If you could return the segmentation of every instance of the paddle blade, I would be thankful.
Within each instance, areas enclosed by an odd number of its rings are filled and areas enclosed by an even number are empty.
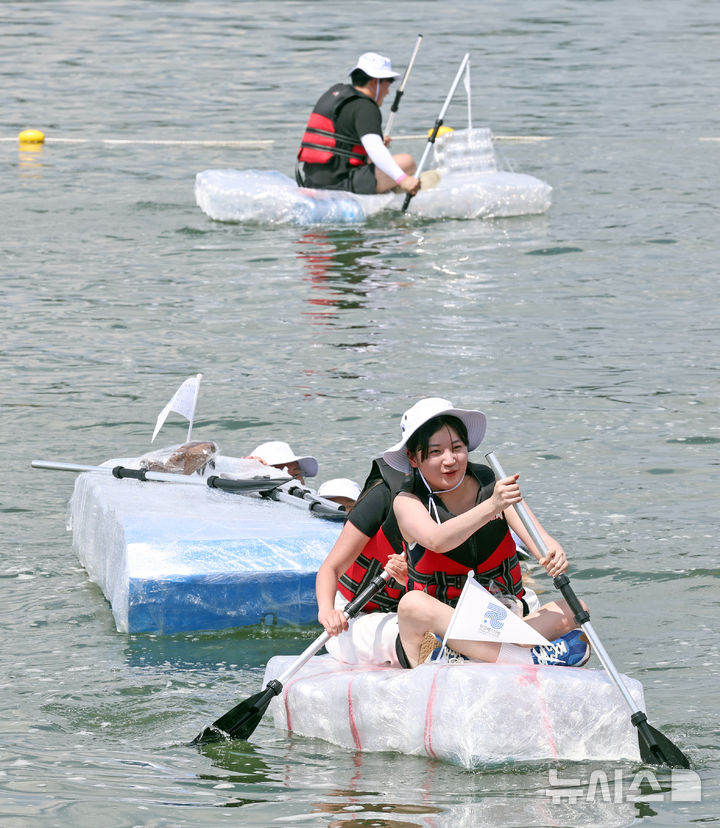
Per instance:
[[[664,765],[669,767],[690,768],[690,761],[681,750],[665,736],[645,721],[638,729],[638,735],[639,747],[642,760],[647,764]]]
[[[264,690],[241,702],[202,731],[191,743],[195,745],[230,739],[246,740],[253,733],[267,709],[272,699],[281,691],[282,687],[278,682],[271,682]]]

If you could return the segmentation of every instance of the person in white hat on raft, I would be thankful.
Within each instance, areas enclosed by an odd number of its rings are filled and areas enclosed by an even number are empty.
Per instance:
[[[360,486],[353,480],[346,478],[333,478],[320,485],[317,492],[318,495],[341,505],[342,505],[348,513],[354,506],[361,492]]]
[[[398,603],[399,654],[402,666],[410,667],[442,653],[440,646],[465,582],[471,576],[486,588],[494,585],[512,602],[520,601],[519,612],[533,629],[551,643],[527,647],[491,641],[449,640],[452,655],[486,662],[580,666],[590,657],[589,643],[574,621],[573,612],[564,600],[550,602],[531,614],[523,600],[525,593],[512,529],[553,578],[569,568],[562,546],[537,524],[549,552],[542,557],[512,506],[522,500],[517,473],[498,481],[490,467],[469,461],[468,454],[480,444],[486,431],[486,417],[481,411],[456,408],[446,399],[425,397],[402,414],[400,441],[383,453],[384,460],[396,470],[408,472],[412,477],[393,500],[393,510],[408,551],[407,592]]]
[[[406,193],[414,195],[420,187],[420,181],[413,176],[417,166],[412,156],[406,153],[392,155],[388,148],[391,139],[383,136],[380,108],[392,84],[399,74],[393,70],[390,59],[372,51],[361,55],[350,74],[351,83],[337,83],[319,98],[310,116],[298,150],[296,177],[299,185],[320,189],[345,190],[360,194],[377,194],[398,187]]]
[[[256,459],[265,464],[281,470],[285,470],[290,476],[298,480],[301,484],[305,486],[305,478],[317,476],[318,470],[318,462],[314,456],[298,456],[285,441],[270,441],[259,445],[252,452],[249,459]]]

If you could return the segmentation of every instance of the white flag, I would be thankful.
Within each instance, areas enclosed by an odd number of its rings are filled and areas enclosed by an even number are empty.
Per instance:
[[[473,578],[471,572],[469,574],[445,635],[444,644],[448,639],[506,642],[531,645],[542,644],[546,645],[550,643],[539,633],[495,598]]]
[[[186,418],[190,423],[188,431],[188,440],[189,440],[193,422],[200,381],[203,374],[198,374],[183,382],[176,392],[157,418],[155,429],[151,441],[152,443],[165,421],[169,413],[173,411]]]

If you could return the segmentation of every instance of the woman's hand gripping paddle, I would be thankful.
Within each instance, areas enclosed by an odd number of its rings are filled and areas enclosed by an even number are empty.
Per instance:
[[[443,123],[443,119],[453,97],[464,72],[470,56],[469,53],[464,56],[459,69],[436,121],[431,131],[422,156],[415,173],[415,177],[420,179],[429,154],[437,136],[439,130]],[[411,194],[407,192],[402,207],[402,212],[406,211],[412,198]]]
[[[271,680],[262,691],[241,702],[204,729],[191,743],[195,745],[218,741],[225,739],[235,739],[246,740],[255,730],[273,698],[281,693],[284,685],[312,656],[320,650],[330,637],[329,633],[323,632],[293,663],[278,679]],[[384,570],[375,577],[362,592],[345,607],[344,614],[349,619],[357,615],[379,589],[381,589],[391,576]]]
[[[640,755],[643,761],[649,764],[662,765],[673,767],[690,768],[690,762],[680,749],[665,736],[647,723],[647,715],[638,708],[590,623],[590,614],[583,607],[571,587],[569,579],[564,573],[553,579],[554,586],[561,592],[574,614],[574,619],[586,634],[605,670],[623,697],[631,712],[631,723],[637,728]],[[547,555],[548,549],[526,507],[521,501],[513,507],[542,555]],[[486,457],[497,478],[501,479],[507,476],[495,454],[491,451]]]

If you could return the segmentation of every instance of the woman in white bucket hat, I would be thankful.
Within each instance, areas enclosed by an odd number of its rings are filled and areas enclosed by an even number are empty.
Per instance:
[[[299,185],[313,188],[346,190],[360,194],[383,193],[397,186],[407,193],[415,195],[421,184],[414,176],[416,165],[412,156],[406,153],[392,155],[387,147],[391,138],[383,138],[380,108],[392,84],[400,74],[392,70],[391,59],[373,52],[368,52],[361,55],[350,73],[351,84],[339,83],[334,85],[318,99],[308,121],[297,156],[298,164],[296,175]]]
[[[392,504],[400,532],[409,549],[407,594],[399,601],[398,618],[402,664],[413,667],[425,658],[423,642],[430,639],[429,657],[444,636],[466,579],[471,575],[485,587],[499,588],[511,604],[525,596],[512,528],[553,578],[569,567],[562,547],[539,526],[549,551],[543,559],[512,507],[522,499],[516,474],[497,481],[490,467],[469,462],[467,454],[481,443],[486,429],[486,417],[481,411],[457,408],[443,398],[424,398],[405,412],[401,421],[401,440],[382,455],[389,465],[412,475]],[[450,640],[449,644],[456,653],[476,660],[505,663],[535,663],[576,666],[585,662],[590,654],[588,643],[575,624],[572,611],[564,601],[556,601],[529,615],[525,604],[526,622],[552,643],[528,649],[514,644],[479,641]]]

